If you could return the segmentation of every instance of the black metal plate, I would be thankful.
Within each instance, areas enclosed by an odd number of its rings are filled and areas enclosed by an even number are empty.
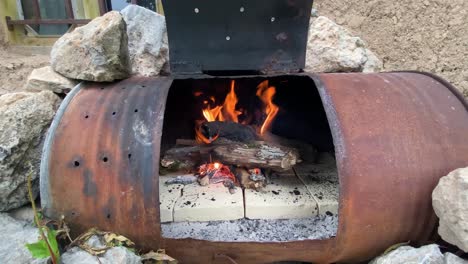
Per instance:
[[[313,0],[231,0],[227,1],[217,0],[163,0],[164,9],[168,31],[171,71],[176,74],[193,73],[198,73],[210,71],[243,71],[280,72],[295,72],[304,67],[309,21]]]

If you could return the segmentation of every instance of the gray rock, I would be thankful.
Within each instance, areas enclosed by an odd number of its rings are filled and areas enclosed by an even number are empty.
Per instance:
[[[28,263],[32,263],[35,261],[25,246],[28,243],[34,243],[38,241],[39,235],[38,229],[34,227],[29,223],[15,220],[6,213],[0,213],[0,232],[2,241],[0,244],[0,262],[6,264]]]
[[[372,52],[367,49],[363,40],[358,37],[353,36],[348,30],[338,25],[324,16],[311,19],[309,30],[306,57],[306,63],[305,70],[309,72],[379,72],[382,68],[382,63]]]
[[[438,234],[446,241],[457,246],[464,251],[468,253],[468,167],[466,168],[457,169],[441,179],[432,194],[432,203],[436,214],[439,218],[439,225]]]
[[[445,257],[444,264],[468,264],[468,260],[465,260],[453,254],[449,253],[445,253],[444,256]]]
[[[158,75],[165,64],[168,60],[168,45],[166,25],[164,16],[162,16],[148,9],[135,5],[129,5],[121,11],[121,13],[127,25],[128,45],[132,74],[147,76],[154,76]]]
[[[29,76],[26,85],[25,90],[34,92],[48,90],[57,93],[65,93],[69,91],[77,85],[79,82],[65,77],[58,73],[53,70],[51,66],[45,66],[45,67],[34,69]]]
[[[42,143],[50,123],[61,101],[59,97],[50,91],[44,91],[39,93],[22,92],[5,94],[0,97],[0,205],[0,211],[5,211],[19,207],[29,202],[28,194],[27,181],[28,175],[32,173],[33,191],[35,198],[38,193],[38,177],[41,154]]]
[[[77,28],[72,32],[65,34],[55,42],[51,52],[51,64],[53,69],[57,72],[69,78],[83,80],[102,82],[111,81],[128,77],[129,73],[129,65],[126,26],[124,21],[119,12],[111,11],[100,17],[95,18],[91,22],[84,26]]]
[[[27,205],[8,211],[9,216],[10,216],[16,220],[31,223],[35,222],[34,221],[34,212],[32,208],[31,204],[27,204]],[[41,206],[36,205],[38,209]]]
[[[63,254],[61,258],[63,264],[134,264],[141,263],[141,258],[126,248],[124,247],[114,247],[108,250],[101,256],[94,256],[81,249],[77,247],[74,247]]]
[[[370,264],[444,264],[444,256],[437,245],[433,244],[418,248],[414,248],[409,246],[402,246],[384,255],[378,257],[371,261]]]

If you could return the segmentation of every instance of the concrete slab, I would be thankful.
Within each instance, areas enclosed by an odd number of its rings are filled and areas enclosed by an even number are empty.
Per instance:
[[[185,221],[204,221],[227,220],[232,220],[244,218],[244,210],[242,190],[239,187],[234,194],[230,194],[228,189],[222,183],[218,184],[211,184],[207,186],[201,186],[197,183],[186,185],[183,190],[183,194],[176,203],[174,210],[174,222]]]
[[[319,215],[338,215],[339,199],[339,183],[335,160],[325,155],[325,156],[319,159],[319,164],[305,165],[300,165],[295,167],[296,172],[304,181],[310,193],[314,196],[318,203]]]
[[[304,184],[296,177],[290,177],[272,176],[270,179],[270,183],[260,192],[249,189],[245,190],[245,216],[250,219],[281,219],[302,218],[317,216],[317,204],[310,194],[308,192]]]
[[[184,185],[178,184],[174,184],[168,185],[164,184],[166,181],[176,177],[164,176],[159,177],[159,183],[160,215],[161,223],[170,222],[174,221],[173,216],[174,207],[177,201],[181,196]]]

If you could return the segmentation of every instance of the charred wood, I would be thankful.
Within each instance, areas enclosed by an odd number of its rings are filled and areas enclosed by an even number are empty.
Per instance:
[[[257,134],[254,128],[250,126],[244,125],[239,123],[214,121],[215,122],[206,122],[201,125],[201,131],[206,138],[218,138],[216,137],[228,139],[234,141],[248,143],[257,140]]]
[[[300,161],[299,154],[297,149],[283,146],[267,142],[259,141],[248,144],[237,143],[228,145],[223,145],[217,146],[214,150],[214,157],[223,163],[240,166],[244,166],[248,168],[258,168],[271,169],[277,171],[281,171],[290,169]]]

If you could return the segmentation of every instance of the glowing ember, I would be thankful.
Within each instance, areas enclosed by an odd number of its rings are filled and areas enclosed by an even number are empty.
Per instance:
[[[273,98],[276,92],[276,88],[272,86],[268,87],[268,80],[264,81],[258,85],[256,94],[261,100],[264,103],[265,107],[264,112],[265,112],[267,116],[261,127],[260,132],[261,136],[262,135],[267,131],[268,131],[277,113],[278,113],[279,107],[272,102]]]
[[[237,184],[236,178],[228,166],[222,164],[217,162],[213,163],[209,163],[201,165],[198,170],[199,183],[203,186],[210,184],[223,183],[224,186],[228,188],[231,194],[235,192],[236,188],[236,182]]]

